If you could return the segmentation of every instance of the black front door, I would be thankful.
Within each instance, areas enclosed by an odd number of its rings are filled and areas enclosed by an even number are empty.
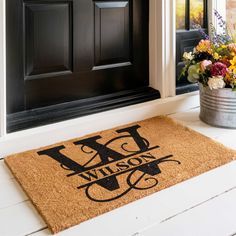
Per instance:
[[[7,113],[11,114],[62,103],[89,98],[145,87],[149,85],[148,54],[148,19],[149,5],[147,0],[109,1],[75,0],[7,0]]]

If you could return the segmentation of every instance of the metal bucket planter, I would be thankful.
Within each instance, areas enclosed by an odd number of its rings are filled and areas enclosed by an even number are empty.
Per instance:
[[[218,127],[236,129],[236,91],[232,91],[232,89],[228,88],[214,90],[210,90],[209,87],[203,87],[202,84],[199,84],[200,92],[200,119],[204,122],[210,125]]]

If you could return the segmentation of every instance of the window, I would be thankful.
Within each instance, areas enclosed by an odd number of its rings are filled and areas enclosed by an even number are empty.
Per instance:
[[[193,25],[197,24],[201,25],[202,28],[207,28],[207,1],[205,0],[176,0],[176,29],[179,30],[189,30],[194,29]]]
[[[176,78],[176,94],[180,94],[197,90],[198,89],[197,85],[190,84],[185,77],[180,79],[182,80],[178,80],[181,71],[184,65],[182,61],[182,56],[184,52],[188,52],[192,50],[198,43],[202,37],[198,30],[195,30],[194,27],[195,24],[199,24],[206,32],[208,24],[207,17],[207,0],[176,0]]]
[[[183,31],[186,27],[186,22],[185,18],[186,14],[186,3],[185,5],[186,0],[176,0],[176,28],[177,30],[181,30],[182,29]]]

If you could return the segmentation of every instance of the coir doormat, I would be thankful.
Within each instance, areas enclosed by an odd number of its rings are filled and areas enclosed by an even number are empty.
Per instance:
[[[10,156],[5,159],[7,164],[54,234],[58,232],[106,212],[166,188],[236,159],[236,153],[228,149],[206,137],[183,126],[166,117],[156,117],[150,119],[68,141]]]

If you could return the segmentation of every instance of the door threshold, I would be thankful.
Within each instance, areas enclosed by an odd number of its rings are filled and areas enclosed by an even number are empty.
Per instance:
[[[134,89],[106,95],[64,103],[30,110],[20,112],[8,115],[7,118],[7,132],[9,133],[26,129],[37,127],[71,119],[93,114],[105,111],[123,107],[158,99],[160,98],[160,93],[156,90],[147,86],[142,88]]]

